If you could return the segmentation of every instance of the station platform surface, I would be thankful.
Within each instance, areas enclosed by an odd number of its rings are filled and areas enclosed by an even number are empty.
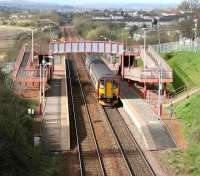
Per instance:
[[[57,57],[57,62],[55,62],[55,69],[53,74],[53,78],[50,83],[50,87],[51,87],[46,93],[46,97],[45,113],[43,123],[43,139],[45,146],[46,149],[52,151],[62,151],[69,150],[70,148],[70,136],[69,115],[68,104],[67,89],[65,70],[65,61],[63,56],[61,59]]]
[[[125,81],[121,81],[121,100],[123,104],[123,107],[126,112],[127,113],[131,123],[135,125],[143,139],[143,141],[145,145],[145,149],[150,150],[161,150],[171,148],[175,148],[176,146],[175,142],[174,142],[173,138],[165,125],[158,117],[153,111],[148,103],[147,103],[136,94],[133,89],[128,87],[128,85]]]

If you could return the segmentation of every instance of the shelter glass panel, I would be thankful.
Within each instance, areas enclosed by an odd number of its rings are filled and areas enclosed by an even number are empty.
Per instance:
[[[71,47],[71,43],[67,43],[66,42],[65,47],[67,53],[71,53],[72,49]]]
[[[99,51],[100,53],[104,53],[105,43],[99,43]]]
[[[85,52],[85,43],[84,42],[80,42],[79,45],[79,49],[78,47],[79,52]]]
[[[59,52],[62,53],[64,52],[64,43],[60,43],[59,46]]]
[[[112,52],[113,54],[117,53],[118,45],[116,44],[112,44]]]
[[[72,52],[78,52],[78,43],[76,42],[77,43],[72,43]]]
[[[86,52],[91,52],[91,43],[87,42],[89,43],[86,43]]]
[[[97,52],[98,50],[98,43],[92,43],[92,52]]]
[[[106,51],[104,52],[109,53],[111,52],[111,43],[106,43],[105,45],[106,49],[105,47]]]
[[[125,45],[121,44],[119,46],[119,51],[118,52],[122,54],[124,50],[124,46]]]
[[[53,52],[56,52],[54,53],[58,52],[58,44],[57,43],[53,43]]]

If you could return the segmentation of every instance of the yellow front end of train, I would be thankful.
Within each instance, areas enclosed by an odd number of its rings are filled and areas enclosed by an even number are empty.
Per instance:
[[[119,98],[119,80],[117,79],[114,80],[110,79],[103,79],[99,81],[97,87],[99,103],[104,106],[114,106],[118,104]]]

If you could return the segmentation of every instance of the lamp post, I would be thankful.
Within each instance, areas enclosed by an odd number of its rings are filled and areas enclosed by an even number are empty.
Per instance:
[[[159,48],[159,52],[161,52],[161,47],[160,34],[160,18],[158,16],[157,21],[157,30],[158,40]]]
[[[198,23],[198,19],[195,19],[193,20],[195,24],[194,30],[195,32],[194,41],[194,45],[193,45],[195,48],[196,53],[197,51],[197,31]]]
[[[33,36],[34,38],[33,33],[34,35],[34,29],[36,28],[32,27],[31,28],[31,37],[32,41],[31,39],[32,43],[31,46],[31,51],[32,61],[33,63],[33,57],[34,47],[33,44],[34,46],[34,42],[33,39],[34,40]]]
[[[145,28],[144,31],[144,78],[145,76],[144,83],[144,98],[146,99],[147,92],[146,79],[146,34],[147,32]]]
[[[161,59],[159,59],[159,81],[158,96],[158,110],[159,120],[161,118],[162,112],[162,66]]]
[[[162,82],[162,74],[163,76],[162,69],[162,65],[161,58],[159,58],[159,81],[158,96],[158,111],[159,119],[161,118],[162,112],[162,88],[163,90],[162,85],[163,87]],[[158,37],[159,49],[159,53],[161,52],[161,48],[160,35],[160,19],[158,16],[157,21],[157,31]]]
[[[43,115],[44,117],[44,113],[45,101],[45,67],[46,65],[45,58],[43,55],[42,66],[42,70],[43,68],[42,73],[42,79],[43,85],[42,83],[43,88],[42,86],[42,91],[43,93],[42,92],[43,97],[43,101],[42,99],[43,105]]]
[[[41,82],[42,74],[42,68],[41,64],[39,64],[40,76],[40,115],[42,111],[42,83],[41,85],[42,81]]]
[[[50,37],[49,35],[50,41],[51,41],[52,36],[51,35],[52,31],[51,33],[51,25],[49,23],[49,33]]]

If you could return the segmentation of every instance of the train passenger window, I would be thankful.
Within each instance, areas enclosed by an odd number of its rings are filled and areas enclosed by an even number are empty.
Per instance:
[[[100,88],[104,88],[104,80],[100,80]]]

